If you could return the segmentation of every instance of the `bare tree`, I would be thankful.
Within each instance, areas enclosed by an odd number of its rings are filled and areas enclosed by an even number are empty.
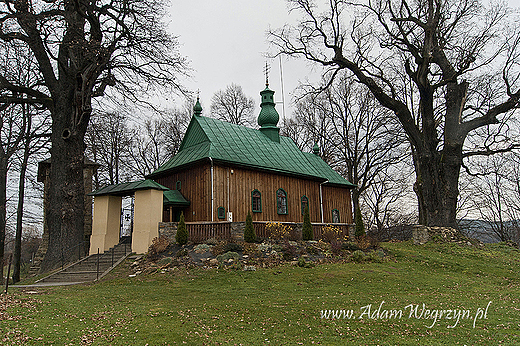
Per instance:
[[[14,283],[20,281],[21,266],[22,260],[22,246],[23,224],[25,196],[26,176],[30,158],[34,155],[48,148],[51,128],[50,117],[47,111],[37,111],[30,105],[21,104],[22,117],[26,118],[26,127],[21,150],[18,191],[18,201],[15,240],[14,247],[13,270],[12,278]],[[36,242],[28,242],[33,246]]]
[[[134,178],[141,179],[147,176],[175,155],[179,148],[183,137],[188,125],[189,119],[189,113],[185,110],[171,110],[155,118],[146,120],[143,125],[137,125],[132,130],[134,134],[128,155],[128,159],[125,161],[126,169],[130,172]]]
[[[66,259],[73,256],[71,248],[82,240],[84,224],[84,196],[83,176],[84,136],[91,116],[93,100],[104,95],[112,86],[137,103],[142,92],[149,92],[155,87],[168,87],[172,90],[180,90],[177,76],[185,71],[184,60],[176,53],[177,44],[175,39],[166,33],[164,25],[160,22],[164,7],[162,0],[99,1],[87,0],[73,1],[69,0],[51,1],[37,0],[33,2],[2,0],[0,4],[0,39],[3,43],[14,42],[23,46],[26,51],[37,62],[38,83],[21,84],[6,73],[0,73],[0,104],[38,104],[48,109],[52,116],[52,137],[49,203],[47,214],[49,229],[49,246],[42,264],[43,272],[53,267],[62,252]]]
[[[97,163],[101,165],[94,175],[94,187],[97,189],[104,185],[118,184],[124,175],[123,168],[124,162],[128,154],[129,148],[132,142],[132,136],[126,122],[126,117],[117,113],[112,113],[94,112],[85,136],[87,148],[86,153]]]
[[[248,97],[244,94],[241,86],[234,84],[232,84],[227,86],[225,90],[218,90],[213,96],[211,100],[211,116],[224,121],[239,125],[252,125],[256,122],[254,120],[255,101],[250,97]]]
[[[484,171],[484,173],[473,176],[467,190],[472,196],[471,201],[472,211],[472,215],[478,217],[480,224],[480,236],[485,235],[491,239],[497,239],[501,241],[511,241],[518,242],[519,238],[517,221],[520,217],[520,213],[518,213],[518,195],[516,191],[517,184],[516,179],[516,172],[518,169],[513,159],[513,155],[509,154],[502,157],[491,157],[482,159],[474,169]]]
[[[418,201],[420,223],[429,225],[456,226],[459,175],[464,160],[476,155],[489,155],[510,150],[519,145],[508,138],[500,135],[509,116],[518,106],[520,97],[518,64],[520,28],[513,14],[505,5],[493,3],[487,8],[475,0],[434,0],[426,2],[409,2],[405,0],[392,0],[357,2],[329,0],[327,12],[321,13],[311,0],[288,0],[292,10],[301,12],[302,18],[297,27],[287,26],[269,33],[270,39],[280,54],[303,57],[324,67],[328,78],[327,88],[341,70],[349,71],[361,83],[365,85],[379,102],[395,114],[411,145],[416,176],[414,187]],[[486,139],[474,137],[479,131]],[[476,142],[468,141],[471,136]]]
[[[21,143],[24,137],[27,119],[23,117],[20,123],[19,110],[20,106],[14,105],[10,106],[6,105],[2,110],[2,115],[0,119],[0,200],[0,263],[4,262],[4,250],[6,233],[7,217],[6,209],[7,205],[7,178],[8,172],[13,156],[19,149]],[[0,269],[0,281],[3,282],[3,264]]]
[[[360,212],[360,200],[362,195],[373,183],[388,184],[397,180],[385,173],[393,171],[390,167],[408,159],[406,140],[399,129],[396,119],[388,110],[379,105],[367,88],[357,82],[352,78],[343,73],[325,89],[321,91],[309,86],[301,88],[306,95],[297,102],[295,111],[296,121],[301,128],[299,134],[308,150],[318,143],[321,157],[357,187],[352,194],[355,213]],[[374,206],[380,207],[381,203],[374,202]],[[377,209],[372,210],[379,214]]]

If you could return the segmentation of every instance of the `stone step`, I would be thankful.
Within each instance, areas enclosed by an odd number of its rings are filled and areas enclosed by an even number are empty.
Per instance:
[[[38,281],[38,283],[73,282],[77,282],[94,281],[97,277],[102,275],[104,272],[117,263],[120,259],[129,254],[130,249],[127,247],[126,255],[125,252],[124,245],[119,244],[114,248],[113,255],[111,250],[99,255],[95,254],[88,257],[83,260],[60,271]]]

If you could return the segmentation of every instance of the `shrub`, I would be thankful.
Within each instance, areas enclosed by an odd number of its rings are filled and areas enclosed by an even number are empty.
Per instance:
[[[304,241],[313,240],[313,233],[312,226],[310,220],[310,215],[308,206],[305,207],[305,208],[303,220],[302,233],[302,238]]]
[[[361,250],[365,250],[369,248],[370,246],[370,241],[367,236],[364,235],[356,238],[356,242],[358,246]]]
[[[306,252],[311,255],[318,255],[320,253],[320,249],[319,249],[316,247],[312,245],[306,247]]]
[[[172,263],[172,258],[170,257],[164,257],[158,261],[157,264],[158,266],[163,267],[164,267]]]
[[[365,229],[361,213],[361,211],[358,204],[355,210],[355,237],[357,238],[365,235]]]
[[[331,242],[331,252],[334,254],[332,255],[338,256],[341,254],[342,248],[342,242],[340,241],[335,240]]]
[[[219,261],[218,262],[222,264],[224,262],[230,260],[228,259],[233,259],[234,261],[238,261],[239,257],[239,254],[235,252],[229,251],[231,252],[227,252],[224,254],[219,255],[215,258]]]
[[[193,249],[195,252],[202,253],[210,251],[212,248],[213,247],[207,244],[197,244]]]
[[[352,251],[360,250],[360,248],[356,243],[352,242],[346,242],[342,244],[342,248],[343,250]]]
[[[253,243],[256,242],[256,236],[254,228],[252,222],[252,217],[250,213],[249,211],[246,220],[244,232],[244,238],[245,242],[249,243]]]
[[[302,257],[300,257],[298,261],[298,266],[304,268],[311,268],[315,266],[314,263],[310,262],[306,262],[304,258]]]
[[[341,229],[335,226],[331,225],[325,225],[327,226],[323,227],[322,233],[322,237],[325,241],[330,243],[334,241],[341,240],[343,236],[343,233]]]
[[[384,253],[382,253],[378,251],[371,251],[368,255],[368,259],[371,261],[378,263],[382,263],[383,261]]]
[[[224,253],[229,252],[242,252],[243,250],[243,249],[242,245],[233,242],[229,242],[223,247],[223,251]]]
[[[266,229],[271,239],[277,240],[281,240],[286,238],[289,237],[290,233],[292,230],[292,226],[276,222],[270,222],[266,225]]]
[[[176,237],[176,242],[180,245],[185,245],[188,241],[188,234],[183,213],[181,211],[180,219],[179,224],[178,222]]]
[[[162,236],[158,238],[157,237],[153,239],[148,251],[148,255],[147,258],[152,261],[158,260],[157,259],[161,256],[158,254],[165,252],[170,244],[170,243],[169,239],[163,236]]]
[[[361,262],[365,261],[366,257],[366,256],[364,252],[360,250],[355,250],[357,251],[354,251],[351,257],[353,261],[357,263],[361,263]]]
[[[291,260],[295,257],[297,256],[296,246],[290,244],[289,240],[285,239],[284,244],[282,251],[283,251],[283,256],[285,260]]]
[[[216,245],[220,242],[215,238],[209,238],[211,239],[207,239],[204,243],[208,245]]]

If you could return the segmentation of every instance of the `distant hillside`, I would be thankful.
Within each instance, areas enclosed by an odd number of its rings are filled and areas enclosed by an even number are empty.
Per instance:
[[[492,222],[481,220],[463,219],[459,221],[459,225],[460,231],[464,233],[468,237],[477,239],[485,243],[495,243],[500,242],[500,237],[496,234],[495,230],[499,228],[497,222]],[[519,220],[514,220],[503,223],[506,229],[512,230],[519,224]],[[518,234],[514,238],[518,239]]]

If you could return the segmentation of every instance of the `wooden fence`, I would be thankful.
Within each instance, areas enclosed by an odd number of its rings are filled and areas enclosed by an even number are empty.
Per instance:
[[[191,223],[187,222],[186,225],[188,232],[189,236],[189,240],[195,243],[200,243],[212,238],[219,240],[227,240],[231,239],[231,222],[197,222]]]
[[[219,240],[230,240],[233,238],[232,233],[232,222],[187,222],[186,225],[189,235],[189,240],[195,243],[201,243],[212,238]],[[354,225],[350,224],[332,224],[312,223],[313,233],[313,239],[331,241],[331,228],[326,229],[327,226],[332,226],[341,233],[336,238],[349,239]],[[259,240],[273,238],[266,226],[269,222],[253,222],[255,233]],[[302,223],[281,222],[280,224],[291,227],[292,231],[286,236],[291,240],[301,240],[302,236],[301,231]],[[242,224],[235,228],[236,235],[243,232],[243,222]]]
[[[332,226],[339,230],[340,234],[339,238],[348,239],[352,237],[351,231],[353,231],[354,224],[344,224],[346,223],[338,224],[312,223],[313,235],[313,240],[329,240],[331,235],[323,230],[328,226]],[[272,237],[267,227],[268,222],[253,222],[254,227],[256,236],[261,239],[267,239]],[[280,222],[280,224],[292,227],[293,230],[298,230],[295,232],[291,232],[290,237],[294,240],[301,240],[302,238],[301,230],[302,224],[298,223]]]

